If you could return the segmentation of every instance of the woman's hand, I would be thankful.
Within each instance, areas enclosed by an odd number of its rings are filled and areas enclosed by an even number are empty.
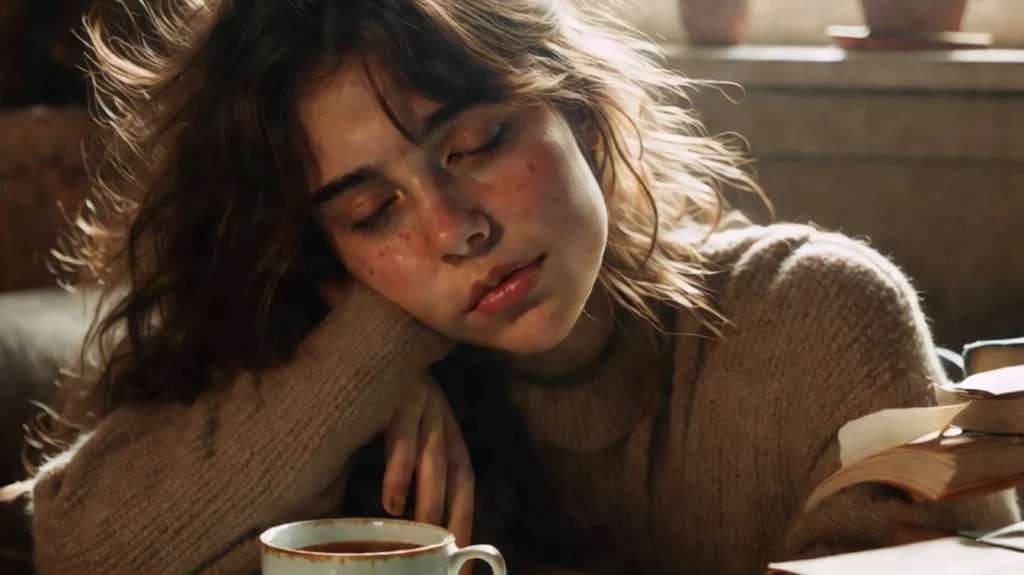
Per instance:
[[[445,397],[438,385],[432,381],[423,381],[409,390],[384,431],[386,446],[386,469],[383,481],[382,502],[388,512],[396,516],[403,515],[413,472],[416,476],[416,499],[415,520],[433,524],[441,524],[447,499],[448,522],[447,529],[454,534],[459,547],[469,545],[472,531],[474,500],[474,476],[465,442]]]
[[[442,389],[425,373],[419,382],[412,386],[403,398],[384,431],[386,446],[386,467],[383,480],[382,503],[386,511],[395,516],[403,516],[414,471],[417,478],[415,520],[440,525],[443,519],[446,501],[448,520],[447,529],[455,535],[459,547],[470,544],[474,506],[474,475],[464,439]],[[343,281],[319,283],[319,291],[330,306],[335,307],[342,302],[345,287]]]

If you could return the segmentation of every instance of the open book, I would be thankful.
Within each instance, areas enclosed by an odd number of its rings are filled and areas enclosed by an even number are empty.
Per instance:
[[[816,507],[821,501],[840,490],[859,483],[881,483],[900,488],[919,500],[939,501],[962,496],[983,494],[1024,485],[1024,365],[975,374],[957,385],[946,387],[964,403],[935,407],[884,410],[847,423],[839,432],[841,469],[818,485],[806,502],[806,511]]]
[[[863,458],[843,468],[819,484],[806,501],[805,509],[810,510],[826,498],[844,488],[861,483],[878,483],[890,485],[904,490],[917,500],[940,501],[971,495],[981,495],[1013,487],[1024,486],[1024,437],[1013,435],[998,435],[967,432],[954,427],[945,431],[933,433],[906,444]]]

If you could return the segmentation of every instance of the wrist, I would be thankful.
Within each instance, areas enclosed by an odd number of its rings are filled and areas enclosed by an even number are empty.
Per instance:
[[[354,355],[353,360],[358,361],[372,357],[380,361],[398,361],[412,368],[426,369],[430,363],[440,360],[454,347],[454,342],[426,326],[400,308],[361,284],[352,282],[331,312],[306,340],[315,349],[324,351],[335,357],[339,352],[345,355]]]

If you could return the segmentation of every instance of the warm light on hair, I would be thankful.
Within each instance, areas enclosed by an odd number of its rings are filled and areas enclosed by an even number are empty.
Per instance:
[[[597,127],[601,144],[590,157],[609,209],[609,243],[598,281],[619,305],[650,320],[651,329],[661,329],[655,303],[663,302],[694,313],[711,326],[721,319],[705,292],[706,266],[697,241],[676,234],[680,229],[710,231],[734,214],[726,209],[724,190],[760,191],[748,172],[739,141],[708,137],[696,116],[684,106],[695,83],[661,66],[658,46],[640,37],[602,2],[558,0],[368,0],[364,2],[321,0],[167,0],[133,4],[134,16],[99,14],[86,21],[96,116],[104,126],[105,138],[92,156],[97,194],[77,219],[74,233],[62,242],[62,268],[75,274],[74,283],[103,285],[107,296],[86,348],[102,350],[98,378],[82,392],[98,402],[88,409],[97,418],[121,404],[137,401],[187,401],[238,369],[259,370],[288,358],[308,330],[300,304],[302,241],[309,205],[305,169],[311,156],[293,105],[316,73],[355,59],[390,75],[417,93],[439,102],[482,96],[521,104],[548,103]]]

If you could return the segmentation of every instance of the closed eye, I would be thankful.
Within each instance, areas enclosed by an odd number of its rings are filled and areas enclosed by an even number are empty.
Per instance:
[[[447,164],[452,165],[471,158],[490,155],[500,151],[510,142],[510,130],[505,122],[500,122],[493,125],[491,129],[492,133],[490,137],[481,145],[467,151],[450,153],[447,159]]]
[[[371,234],[379,231],[385,228],[390,221],[393,209],[399,202],[402,198],[401,192],[397,192],[378,207],[371,215],[356,222],[352,226],[355,231],[365,234]]]

